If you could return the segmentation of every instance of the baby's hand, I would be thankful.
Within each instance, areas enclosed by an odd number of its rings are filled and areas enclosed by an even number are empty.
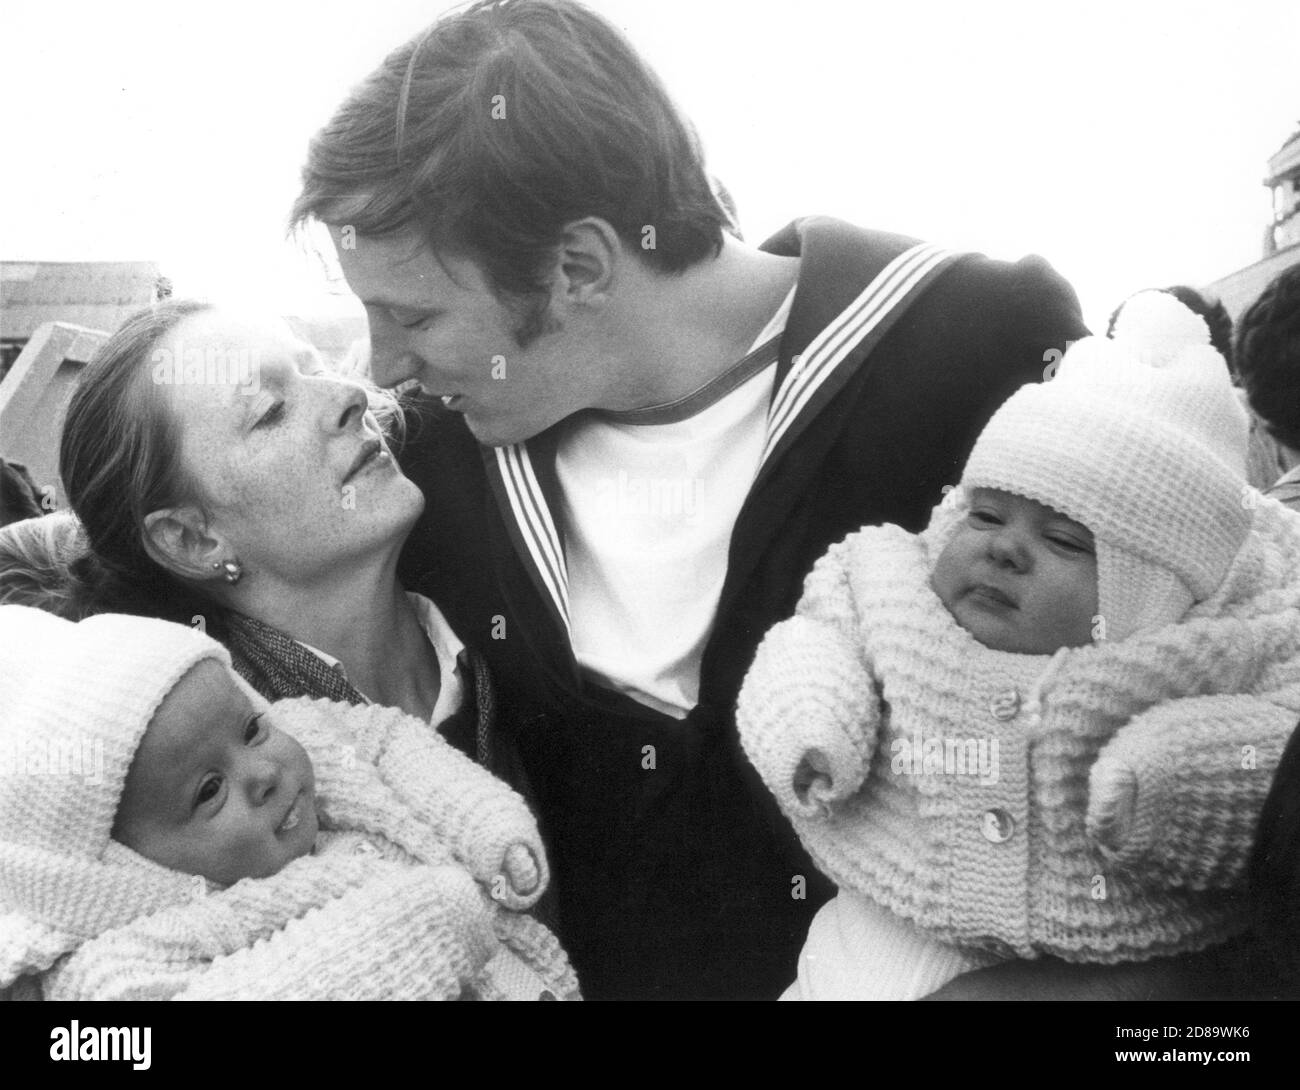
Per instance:
[[[504,869],[512,889],[517,895],[528,896],[536,890],[540,880],[540,871],[533,853],[525,844],[517,842],[510,846],[505,854]]]
[[[1113,857],[1134,840],[1134,826],[1138,797],[1138,778],[1135,769],[1111,762],[1104,766],[1099,763],[1091,778],[1086,824],[1088,833],[1106,855]]]

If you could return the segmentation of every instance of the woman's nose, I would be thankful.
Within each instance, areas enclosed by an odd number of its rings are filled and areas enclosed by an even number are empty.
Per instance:
[[[342,431],[351,429],[359,418],[367,411],[369,404],[366,392],[362,387],[348,379],[331,378],[332,387],[324,409],[325,418],[324,423],[328,429]]]

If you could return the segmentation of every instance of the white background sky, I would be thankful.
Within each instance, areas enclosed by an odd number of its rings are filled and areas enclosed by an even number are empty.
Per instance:
[[[979,3],[824,0],[593,0],[655,65],[702,135],[711,167],[736,195],[746,236],[756,242],[796,216],[817,212],[1007,258],[1041,252],[1076,285],[1094,327],[1118,300],[1139,287],[1211,281],[1258,258],[1271,207],[1261,179],[1267,159],[1300,122],[1300,4],[1293,0],[1055,4],[983,0]],[[305,307],[312,266],[282,238],[307,140],[351,86],[395,46],[451,5],[407,0],[235,0],[199,4],[141,1],[6,0],[0,9],[1,259],[157,260],[182,294],[251,295],[286,311]]]

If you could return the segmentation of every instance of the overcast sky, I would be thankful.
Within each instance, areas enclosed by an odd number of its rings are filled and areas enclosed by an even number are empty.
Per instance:
[[[1090,4],[721,0],[592,0],[647,55],[702,135],[711,166],[736,196],[747,237],[757,241],[799,215],[817,212],[1008,258],[1040,252],[1074,283],[1094,326],[1120,298],[1144,286],[1210,281],[1257,259],[1271,206],[1261,182],[1267,158],[1300,123],[1300,4],[1293,0],[1236,0],[1232,3],[1138,2]],[[392,48],[450,5],[408,0],[238,0],[193,5],[144,1],[6,0],[0,10],[0,123],[4,153],[0,185],[0,259],[156,259],[183,293],[254,296],[286,310],[302,309],[318,271],[282,238],[307,140],[351,86]]]

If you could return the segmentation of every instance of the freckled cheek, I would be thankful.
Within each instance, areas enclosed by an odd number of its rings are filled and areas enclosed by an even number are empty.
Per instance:
[[[247,514],[271,512],[279,519],[286,519],[295,512],[309,515],[326,507],[334,492],[327,468],[318,462],[312,462],[300,456],[258,463],[235,463],[230,466],[227,486],[227,503],[233,512]]]

